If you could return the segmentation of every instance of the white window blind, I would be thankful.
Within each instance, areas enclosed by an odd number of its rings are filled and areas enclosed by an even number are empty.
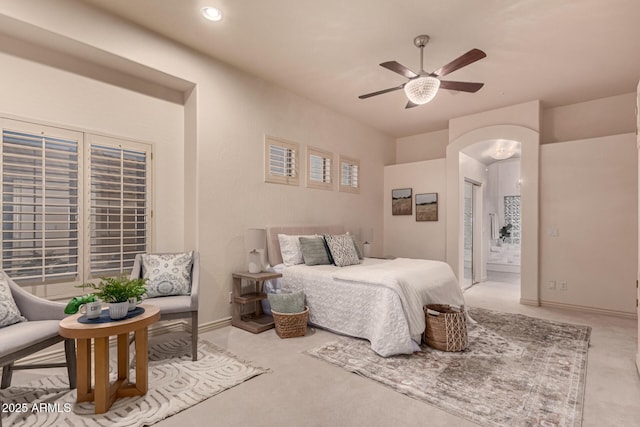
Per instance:
[[[75,281],[79,273],[79,254],[81,250],[79,235],[79,209],[81,204],[79,192],[79,144],[82,137],[81,133],[67,132],[53,128],[39,127],[38,131],[29,126],[19,126],[25,130],[12,130],[5,127],[7,121],[0,121],[3,125],[2,136],[2,269],[17,282],[34,284],[58,281]]]
[[[359,191],[359,170],[360,166],[358,160],[352,159],[342,156],[340,158],[340,191],[358,193]]]
[[[299,185],[298,168],[299,148],[298,144],[269,137],[265,137],[265,182],[295,185]]]
[[[91,143],[89,149],[89,165],[90,199],[88,215],[90,222],[89,250],[90,254],[89,270],[91,278],[113,275],[131,269],[136,254],[147,252],[149,231],[148,226],[148,170],[149,156],[146,151]]]
[[[331,190],[333,186],[332,183],[332,154],[328,152],[311,147],[307,148],[307,187],[316,188],[327,189]]]

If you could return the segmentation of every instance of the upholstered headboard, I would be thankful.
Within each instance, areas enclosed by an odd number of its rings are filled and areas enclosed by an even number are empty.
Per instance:
[[[278,234],[297,235],[326,234],[343,234],[345,231],[343,226],[339,225],[335,225],[331,226],[287,226],[267,227],[267,249],[269,264],[273,266],[283,263],[278,238]]]

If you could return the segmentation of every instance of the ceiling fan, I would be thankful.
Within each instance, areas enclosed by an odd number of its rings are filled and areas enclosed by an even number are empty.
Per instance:
[[[420,72],[416,73],[396,61],[387,61],[379,65],[404,76],[410,80],[400,85],[395,87],[374,92],[359,96],[360,100],[398,90],[403,89],[409,101],[405,108],[410,108],[430,102],[435,96],[440,88],[457,91],[461,91],[474,93],[483,87],[484,83],[450,81],[440,80],[441,77],[486,57],[485,53],[478,49],[473,49],[431,73],[424,72],[423,63],[423,49],[429,41],[430,37],[426,35],[420,35],[414,38],[414,45],[420,49]]]

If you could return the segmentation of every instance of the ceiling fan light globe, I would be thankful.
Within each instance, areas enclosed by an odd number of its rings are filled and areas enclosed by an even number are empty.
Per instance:
[[[424,77],[421,77],[411,80],[405,85],[404,90],[407,97],[412,103],[419,105],[425,104],[431,101],[436,95],[440,86],[440,80],[433,77],[428,76]]]

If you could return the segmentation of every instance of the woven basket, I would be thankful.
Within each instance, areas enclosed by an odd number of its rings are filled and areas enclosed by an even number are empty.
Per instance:
[[[468,340],[465,311],[463,306],[457,311],[448,305],[434,304],[424,306],[426,325],[424,337],[425,342],[430,346],[439,350],[451,352],[457,351],[461,351],[467,348]],[[438,314],[430,314],[428,310],[436,311]]]
[[[309,314],[309,308],[305,306],[305,311],[298,313],[279,313],[272,310],[276,332],[280,338],[287,338],[304,336],[306,333],[307,325]]]

